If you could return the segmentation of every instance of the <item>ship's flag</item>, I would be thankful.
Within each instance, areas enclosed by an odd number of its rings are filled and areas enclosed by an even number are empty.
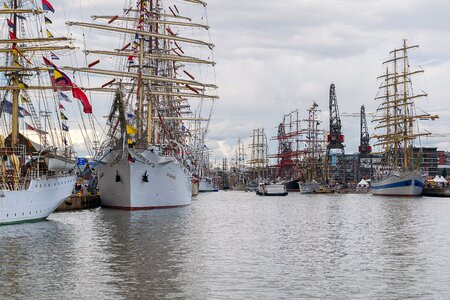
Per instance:
[[[129,153],[128,154],[128,161],[134,163],[135,162],[135,158]]]
[[[10,31],[9,34],[9,36],[11,40],[16,40],[17,38],[17,37],[15,33]]]
[[[60,118],[63,120],[68,120],[67,116],[65,116],[61,111],[60,114]]]
[[[69,131],[69,128],[66,124],[62,123],[61,122],[62,128],[62,130],[65,131]]]
[[[29,103],[30,102],[25,96],[21,95],[20,98],[22,103]]]
[[[41,130],[35,128],[29,124],[25,122],[26,128],[27,130],[31,130],[41,134],[48,134],[48,132]]]
[[[51,51],[50,54],[52,60],[59,60],[59,58],[55,53]]]
[[[46,31],[48,39],[49,38],[53,38],[54,37],[51,32],[47,29]]]
[[[14,30],[16,27],[14,22],[13,22],[9,19],[7,19],[7,23],[8,27]]]
[[[131,113],[127,113],[126,115],[126,119],[128,120],[136,118],[135,117],[135,115]]]
[[[63,141],[64,145],[67,146],[68,144],[67,140],[64,136]]]
[[[26,20],[26,17],[23,16],[19,14],[17,14],[17,18],[21,19],[22,20]]]
[[[59,109],[65,110],[65,108],[62,103],[59,102]]]
[[[44,16],[45,24],[52,24],[52,22],[49,18],[45,17]]]
[[[18,87],[20,88],[18,89],[23,89],[28,88],[28,85],[22,81],[19,81]]]
[[[53,7],[50,2],[46,0],[42,0],[43,11],[44,10],[51,11],[53,14],[55,11]]]
[[[86,94],[74,83],[70,79],[66,74],[59,70],[59,68],[45,57],[43,57],[44,62],[46,66],[49,66],[53,68],[53,72],[49,72],[52,83],[57,89],[65,90],[72,89],[72,96],[80,100],[83,106],[84,113],[92,114],[92,107]]]
[[[126,126],[126,130],[127,134],[131,134],[132,135],[137,134],[137,129],[132,126],[127,124]]]
[[[7,113],[8,114],[12,115],[12,102],[8,101],[9,100],[4,100],[3,103],[3,112]],[[19,107],[19,117],[22,118],[25,116],[30,116],[30,113],[24,108],[20,106]]]
[[[66,94],[59,90],[57,90],[57,94],[60,101],[72,102],[72,101]]]

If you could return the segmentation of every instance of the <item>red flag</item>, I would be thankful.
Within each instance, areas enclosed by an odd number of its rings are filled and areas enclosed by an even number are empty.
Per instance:
[[[90,103],[89,102],[88,98],[84,92],[78,87],[74,84],[73,83],[72,94],[74,98],[76,98],[80,100],[83,106],[83,112],[89,114],[93,113],[92,112],[92,107]]]
[[[10,39],[15,40],[17,39],[17,37],[15,33],[10,31],[9,34]]]
[[[47,58],[43,57],[44,62],[47,66],[51,66],[55,71],[50,72],[50,75],[53,85],[56,85],[56,89],[63,89],[57,87],[58,83],[61,82],[65,86],[71,87],[73,97],[79,99],[83,105],[83,109],[84,113],[92,114],[92,107],[85,93],[75,84],[74,84],[66,74],[59,70],[59,68],[50,61]],[[54,78],[56,73],[58,78]],[[59,82],[55,80],[58,79]]]

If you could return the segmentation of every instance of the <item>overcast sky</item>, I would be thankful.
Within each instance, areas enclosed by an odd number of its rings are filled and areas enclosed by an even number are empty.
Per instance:
[[[284,114],[299,108],[302,118],[306,118],[306,109],[315,101],[319,104],[324,129],[328,129],[328,97],[330,84],[335,83],[340,112],[357,113],[364,103],[368,112],[374,111],[378,104],[374,101],[379,83],[376,79],[383,71],[381,63],[389,58],[389,51],[401,47],[403,38],[408,39],[408,43],[421,45],[419,49],[411,53],[412,67],[421,67],[426,71],[419,86],[430,95],[418,104],[423,110],[439,113],[441,118],[433,123],[429,122],[423,124],[422,128],[443,133],[449,132],[450,103],[449,99],[450,75],[450,3],[440,0],[280,0],[273,1],[258,0],[209,0],[207,8],[212,40],[216,45],[214,52],[220,99],[216,107],[208,137],[208,146],[215,150],[214,158],[234,157],[234,148],[238,138],[248,141],[253,129],[264,127],[270,139],[275,134]],[[100,13],[115,14],[123,7],[122,1],[84,0],[80,2],[65,3],[66,14],[84,16]],[[343,131],[346,137],[346,153],[356,152],[359,141],[359,118],[342,117]],[[427,138],[421,142],[426,146],[436,145],[443,150],[450,150],[448,138]],[[277,146],[275,141],[270,141],[270,151],[275,151]]]

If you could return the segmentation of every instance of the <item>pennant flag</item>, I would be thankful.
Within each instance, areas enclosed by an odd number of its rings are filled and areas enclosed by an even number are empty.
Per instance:
[[[19,14],[17,14],[17,18],[21,19],[22,20],[26,20],[26,17],[23,16]]]
[[[45,17],[44,16],[45,24],[52,24],[52,22],[49,18]]]
[[[136,118],[135,117],[135,115],[131,113],[127,113],[126,115],[126,119],[128,120]]]
[[[135,162],[135,158],[129,153],[128,154],[128,161],[134,163]]]
[[[53,38],[54,37],[48,29],[46,30],[47,34],[48,39],[49,38]]]
[[[72,102],[72,101],[66,94],[59,90],[57,90],[57,94],[60,101]]]
[[[41,134],[48,134],[48,132],[41,130],[35,128],[29,124],[25,122],[26,128],[27,130],[31,130],[37,132]]]
[[[137,134],[137,129],[133,127],[132,126],[127,124],[126,126],[126,130],[127,134],[131,134],[132,135]]]
[[[66,124],[62,123],[61,122],[63,132],[64,131],[68,131],[69,129],[69,128]]]
[[[68,143],[65,137],[63,138],[63,142],[65,145],[66,147],[68,144]]]
[[[43,11],[44,10],[51,11],[53,14],[55,11],[53,7],[50,2],[46,0],[42,0]]]
[[[72,89],[72,96],[80,100],[83,106],[83,112],[88,114],[92,114],[92,107],[86,95],[77,85],[73,83],[67,75],[61,71],[51,62],[47,58],[43,57],[44,62],[47,66],[51,66],[53,68],[53,72],[50,72],[50,76],[52,83],[56,86],[61,86],[65,87],[65,91],[69,87],[73,88]]]
[[[50,54],[52,60],[59,60],[59,58],[55,53],[51,51]]]
[[[18,84],[19,89],[23,89],[28,88],[28,85],[23,82],[24,81],[19,81],[19,86]]]
[[[10,31],[9,34],[10,39],[15,40],[17,39],[17,37],[15,33]]]
[[[8,101],[9,100],[4,100],[3,103],[3,112],[7,113],[8,114],[12,115],[12,102]],[[30,114],[27,110],[22,107],[19,106],[19,117],[22,118],[25,116],[30,116]]]
[[[22,103],[29,103],[30,102],[27,98],[22,95],[20,97]]]
[[[5,9],[9,9],[8,5],[5,3],[4,2],[4,7]]]
[[[14,21],[13,23],[10,19],[6,19],[7,21],[7,23],[8,27],[14,30],[16,27],[14,23]]]
[[[60,113],[60,118],[63,120],[68,120],[68,119],[61,111]]]
[[[59,104],[59,109],[61,109],[65,110],[65,108],[60,102]]]

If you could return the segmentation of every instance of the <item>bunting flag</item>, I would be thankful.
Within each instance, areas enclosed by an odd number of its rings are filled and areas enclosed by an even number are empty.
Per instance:
[[[9,34],[9,36],[11,40],[16,40],[17,38],[17,37],[15,33],[10,31]]]
[[[7,19],[6,18],[8,27],[12,29],[13,30],[17,29],[16,28],[16,27],[15,23],[10,20],[11,19]]]
[[[18,89],[23,89],[28,88],[28,85],[22,81],[19,81],[18,87],[20,88]]]
[[[72,90],[72,96],[80,100],[83,106],[83,112],[88,114],[92,114],[92,107],[86,94],[74,83],[70,79],[66,74],[59,70],[57,66],[47,59],[48,58],[43,57],[44,63],[45,61],[46,66],[50,66],[53,68],[53,72],[50,71],[50,77],[53,85],[57,87],[62,85],[62,87],[57,89],[62,89],[67,90],[71,88]]]
[[[68,119],[61,111],[60,113],[60,118],[63,120],[68,120]]]
[[[137,129],[132,126],[127,124],[126,126],[126,130],[127,134],[131,134],[132,135],[137,134]]]
[[[69,131],[69,128],[66,124],[62,123],[61,122],[62,128],[62,130],[65,131]]]
[[[43,10],[50,11],[53,13],[56,11],[54,9],[50,2],[46,0],[42,0],[42,2]]]
[[[8,114],[12,115],[12,102],[8,101],[9,100],[4,100],[3,103],[3,112],[7,113]],[[24,108],[19,106],[19,117],[22,118],[25,116],[30,116],[30,113]]]
[[[26,128],[27,130],[31,130],[36,132],[40,134],[48,134],[48,132],[38,129],[35,128],[29,124],[25,122]]]
[[[65,108],[62,103],[59,102],[59,109],[65,110]]]
[[[49,18],[45,17],[44,16],[45,24],[52,24],[52,22]]]
[[[20,98],[22,103],[29,103],[30,102],[25,96],[21,95]]]
[[[55,53],[51,51],[50,54],[52,60],[59,60],[59,58]]]
[[[66,94],[59,90],[57,90],[57,95],[60,101],[71,102],[72,102],[72,101]]]
[[[53,38],[54,37],[51,32],[47,29],[46,31],[47,33],[47,37],[49,38]]]

